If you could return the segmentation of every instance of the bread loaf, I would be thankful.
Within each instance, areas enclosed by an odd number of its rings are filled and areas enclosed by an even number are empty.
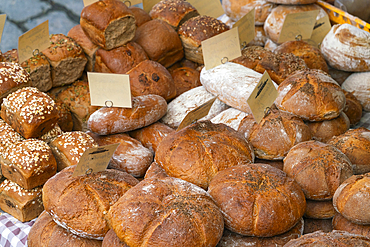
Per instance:
[[[364,111],[370,111],[370,72],[364,72],[360,73],[354,73],[352,74],[343,82],[342,87],[345,90],[352,93],[360,102],[362,106]]]
[[[110,207],[127,191],[138,183],[136,179],[130,175],[124,172],[112,169],[105,170],[87,175],[72,177],[75,166],[72,166],[65,169],[47,181],[43,188],[43,199],[45,210],[51,215],[53,219],[58,225],[79,236],[93,239],[102,240],[109,228],[105,218]]]
[[[20,89],[6,97],[1,105],[1,118],[26,139],[39,137],[52,129],[58,121],[58,113],[53,100],[46,94],[33,87],[26,87]]]
[[[134,15],[123,2],[116,0],[102,0],[84,7],[81,12],[80,25],[85,33],[93,43],[107,50],[109,50],[123,45],[130,41],[134,38],[136,28]]]
[[[200,73],[195,69],[187,67],[180,67],[170,72],[173,78],[176,90],[176,97],[189,90],[196,87],[201,86],[200,79]]]
[[[162,167],[155,162],[153,162],[148,169],[145,175],[144,179],[148,179],[157,178],[161,179],[167,177],[169,177],[168,176]]]
[[[85,238],[80,237],[71,233],[63,228],[59,226],[55,223],[50,215],[45,211],[43,211],[39,218],[35,222],[32,227],[28,235],[27,240],[27,245],[30,247],[46,247],[55,246],[72,247],[76,246],[83,247],[102,247],[102,242],[97,240],[93,240]]]
[[[145,95],[141,96],[133,97],[132,108],[105,107],[98,110],[91,114],[88,120],[88,128],[93,132],[102,135],[121,133],[141,128],[149,125],[159,120],[166,112],[167,104],[163,97],[156,95]]]
[[[344,90],[343,89],[346,99],[346,103],[345,107],[343,111],[347,116],[349,118],[350,124],[351,127],[355,126],[361,120],[362,116],[362,106],[360,101],[351,93]]]
[[[135,37],[134,41],[141,45],[151,60],[155,61],[161,64],[165,67],[169,67],[184,57],[184,53],[181,41],[175,30],[166,22],[159,19],[154,19],[145,23],[138,28]]]
[[[51,128],[51,130],[40,137],[37,139],[39,139],[47,143],[48,144],[55,138],[60,135],[64,133],[61,129],[57,123],[52,130]]]
[[[344,23],[346,24],[338,24],[333,26],[322,42],[320,48],[322,53],[330,66],[337,69],[346,71],[357,72],[365,72],[370,71],[370,33],[350,24]]]
[[[101,247],[109,247],[113,246],[118,247],[130,247],[127,245],[118,238],[115,232],[111,229],[110,229],[105,236],[103,240],[102,245]]]
[[[370,238],[370,226],[368,225],[362,225],[354,223],[348,220],[340,214],[338,213],[336,213],[335,217],[334,215],[332,222],[334,231],[335,230],[339,230],[348,232],[354,234],[362,235],[366,237]]]
[[[23,188],[29,190],[42,185],[57,172],[57,164],[50,147],[43,141],[35,139],[28,139],[17,143],[13,147],[6,150],[2,155],[1,169],[4,177],[17,184]]]
[[[18,133],[8,124],[4,121],[5,120],[0,119],[0,160],[2,159],[2,155],[8,148],[12,148],[14,145],[16,143],[23,140],[24,138]]]
[[[276,106],[283,111],[289,112],[306,120],[313,121],[320,121],[329,120],[338,117],[345,107],[345,96],[339,85],[328,75],[320,70],[302,70],[304,71],[299,71],[287,78],[278,88],[278,95],[275,101]]]
[[[151,151],[143,146],[140,142],[126,134],[117,134],[104,136],[100,136],[96,134],[89,132],[89,136],[90,134],[99,146],[111,145],[112,144],[119,143],[119,145],[113,154],[111,161],[107,167],[123,171],[135,177],[144,177],[146,171],[151,164],[153,160],[153,155]]]
[[[82,49],[73,39],[62,34],[55,34],[50,36],[50,41],[51,45],[46,50],[42,51],[50,63],[51,69],[52,86],[55,87],[63,85],[70,84],[77,80],[82,74],[87,63],[87,59]]]
[[[81,157],[86,150],[90,148],[97,147],[98,145],[91,136],[84,132],[80,131],[75,131],[71,132],[66,132],[60,135],[52,141],[49,144],[57,162],[58,172],[65,168],[70,166],[77,165]]]
[[[248,236],[271,237],[287,232],[299,222],[304,213],[306,204],[304,195],[298,184],[293,179],[288,177],[283,171],[264,164],[245,164],[231,167],[217,173],[211,181],[209,185],[208,191],[220,208],[225,220],[225,227],[230,230],[239,234]]]
[[[335,210],[333,205],[333,201],[331,200],[322,201],[310,200],[306,199],[306,210],[304,216],[305,218],[322,219],[332,219],[335,214]]]
[[[361,174],[365,173],[370,172],[370,166],[369,162],[370,158],[370,131],[365,128],[360,128],[354,129],[349,130],[343,134],[334,137],[327,143],[334,146],[346,155],[352,163],[353,167],[354,174]]]
[[[222,124],[213,124],[209,121],[200,121],[165,137],[159,145],[155,156],[155,160],[166,172],[170,176],[180,178],[206,189],[214,176],[220,171],[236,165],[250,163],[254,162],[254,154],[251,146],[242,135],[233,129]]]
[[[342,71],[343,70],[338,70],[329,66],[328,65],[329,69],[329,73],[332,78],[340,85],[342,85],[345,80],[352,74],[352,72]]]
[[[267,37],[264,47],[264,48],[268,50],[273,51],[277,48],[279,44],[278,44],[273,41],[267,36],[266,31],[265,33]]]
[[[54,100],[56,109],[57,109],[58,115],[59,117],[56,125],[57,125],[64,131],[72,131],[73,129],[73,121],[72,114],[70,110],[66,104],[60,99],[52,93],[51,92],[47,92],[48,95]],[[65,98],[64,98],[65,100],[67,99]]]
[[[149,14],[141,8],[136,6],[133,6],[129,7],[129,9],[134,16],[135,20],[135,23],[137,27],[139,27],[143,24],[151,20],[151,18]]]
[[[332,222],[332,218],[328,219],[318,219],[304,218],[304,233],[302,234],[307,234],[312,233],[318,231],[327,232],[327,233],[332,231],[333,229]]]
[[[339,186],[348,178],[353,175],[353,169],[350,160],[341,152],[336,147],[316,141],[309,141],[297,144],[290,150],[284,160],[284,171],[297,182],[302,189],[307,199],[316,200],[330,200],[333,196]]]
[[[0,185],[0,207],[4,212],[8,213],[20,221],[24,222],[29,221],[39,216],[43,210],[42,195],[42,188],[38,187],[28,190],[23,188],[17,184],[6,179]]]
[[[234,130],[238,130],[240,123],[244,117],[248,116],[248,113],[243,112],[234,108],[230,108],[223,111],[214,117],[210,120],[212,123],[217,124],[221,123],[226,125],[234,129]]]
[[[110,225],[120,239],[130,246],[155,247],[166,246],[181,247],[216,246],[220,239],[224,228],[224,221],[220,210],[216,205],[210,195],[202,189],[192,184],[177,178],[169,177],[160,179],[146,179],[125,193],[110,209],[108,213],[108,220]]]

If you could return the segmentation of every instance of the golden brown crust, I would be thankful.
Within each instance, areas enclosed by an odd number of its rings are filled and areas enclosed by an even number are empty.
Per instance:
[[[184,57],[184,53],[181,41],[175,30],[166,22],[158,19],[154,19],[147,22],[142,25],[137,29],[134,41],[141,45],[151,60],[158,62],[165,67],[169,67]]]
[[[346,105],[343,111],[347,116],[348,117],[350,122],[350,126],[354,126],[361,120],[362,116],[362,106],[360,101],[350,92],[343,90],[344,93],[346,98]]]
[[[320,121],[329,120],[338,117],[345,107],[345,96],[339,85],[328,75],[320,70],[307,70],[299,71],[288,77],[278,88],[278,95],[275,101],[276,106],[283,111],[289,112],[306,120],[315,121]]]
[[[148,179],[159,178],[159,179],[163,178],[168,177],[168,176],[162,167],[155,162],[153,162],[148,169],[145,175],[144,179]]]
[[[151,20],[151,18],[149,14],[141,8],[134,6],[129,7],[130,12],[131,11],[135,18],[136,22],[136,26],[139,27],[143,24]]]
[[[306,210],[304,216],[305,218],[322,219],[330,219],[335,215],[335,211],[332,200],[321,201],[309,200],[307,198],[306,203]]]
[[[366,237],[370,238],[370,226],[368,225],[362,225],[354,223],[348,220],[340,214],[338,213],[337,212],[332,221],[334,231],[335,230],[339,230],[348,232],[354,234],[362,235]]]
[[[304,234],[307,234],[312,233],[317,231],[330,232],[333,230],[332,222],[332,218],[328,219],[318,219],[304,218]]]
[[[183,180],[171,177],[159,179],[145,179],[133,188],[126,192],[110,209],[108,213],[108,220],[110,225],[116,233],[119,238],[130,246],[154,247],[165,246],[171,246],[175,247],[186,246],[190,247],[207,246],[216,246],[220,239],[224,228],[223,218],[219,208],[216,205],[211,197],[207,192],[196,186]]]
[[[301,142],[292,148],[284,160],[284,171],[298,183],[304,192],[307,199],[316,200],[328,200],[332,198],[335,192],[340,185],[342,183],[353,174],[352,164],[348,158],[341,152],[333,146],[316,141]]]
[[[209,121],[200,121],[187,127],[168,136],[162,140],[157,149],[155,160],[159,165],[163,167],[167,174],[174,177],[180,178],[206,189],[214,176],[220,171],[232,166],[240,164],[251,163],[254,161],[254,155],[252,147],[245,139],[242,134],[227,126],[222,124],[214,124]]]
[[[110,229],[105,236],[103,240],[102,245],[101,247],[113,247],[111,246],[118,247],[129,247],[129,246],[122,242],[117,236],[115,232],[111,229]]]
[[[105,217],[110,207],[127,191],[138,183],[136,179],[127,173],[112,169],[80,176],[72,177],[75,166],[71,166],[63,170],[47,181],[43,188],[43,198],[45,210],[50,214],[56,223],[81,237],[89,237],[87,238],[102,240],[109,229]]]
[[[304,195],[298,184],[291,178],[290,178],[282,171],[265,164],[249,164],[231,167],[219,172],[212,180],[209,186],[208,191],[220,208],[224,216],[226,228],[236,233],[248,236],[269,237],[284,233],[294,227],[304,214],[306,204]]]
[[[200,73],[195,69],[187,67],[180,67],[170,72],[173,78],[176,89],[176,97],[187,91],[191,89],[202,85],[200,81]]]

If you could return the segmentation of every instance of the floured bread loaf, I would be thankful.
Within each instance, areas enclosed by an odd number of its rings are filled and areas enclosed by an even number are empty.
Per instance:
[[[215,97],[212,93],[207,92],[203,86],[199,86],[188,91],[182,94],[173,100],[168,104],[167,111],[166,115],[160,121],[166,124],[172,128],[177,128],[189,112],[195,109]],[[212,118],[229,107],[218,99],[216,99],[211,108],[207,116],[204,117],[203,120],[208,120]]]
[[[229,62],[224,64],[223,64],[209,70],[202,68],[200,79],[202,84],[207,91],[218,97],[219,100],[232,107],[242,111],[250,113],[251,111],[247,102],[247,100],[261,78],[263,75],[251,69],[245,67],[239,64]]]
[[[360,102],[362,106],[365,111],[370,111],[370,72],[363,72],[361,73],[354,73],[349,76],[344,82],[342,85],[342,88],[347,91],[352,93]]]
[[[223,111],[211,119],[210,121],[215,124],[221,123],[226,125],[234,129],[234,130],[238,130],[240,123],[244,117],[248,116],[248,113],[243,112],[234,108],[230,108]]]
[[[322,53],[330,66],[340,70],[356,72],[365,72],[370,71],[370,33],[349,24],[338,24],[333,26],[322,42],[320,47]]]

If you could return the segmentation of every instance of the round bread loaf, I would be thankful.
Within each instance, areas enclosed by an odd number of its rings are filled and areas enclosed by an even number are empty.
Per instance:
[[[298,183],[304,192],[307,199],[316,200],[328,200],[332,198],[335,192],[341,183],[348,178],[353,175],[352,164],[346,156],[336,148],[330,145],[315,141],[307,141],[298,144],[291,149],[284,160],[284,171]]]
[[[166,172],[169,176],[180,178],[206,189],[214,176],[220,171],[235,165],[250,163],[254,162],[254,155],[252,147],[245,139],[242,134],[227,126],[222,124],[214,124],[209,121],[200,121],[191,125],[164,138],[159,145],[155,156],[155,160],[159,165],[163,167]]]
[[[49,213],[44,211],[37,219],[33,225],[28,235],[27,240],[27,245],[30,247],[49,247],[53,246],[74,247],[78,246],[81,247],[101,247],[103,242],[81,237],[75,235],[63,228],[57,225],[53,220]]]
[[[153,162],[148,169],[145,175],[144,179],[155,178],[163,178],[168,177],[168,176],[162,167],[160,166],[155,162]]]
[[[362,127],[362,128],[348,130],[347,132],[341,135],[334,137],[327,143],[334,146],[341,151],[348,157],[352,164],[353,168],[354,174],[361,174],[365,173],[370,172],[370,131],[367,129]]]
[[[322,219],[330,219],[335,215],[335,211],[332,200],[321,201],[309,200],[307,198],[306,203],[306,210],[304,216],[305,218]]]
[[[322,142],[327,143],[332,137],[340,135],[346,132],[350,127],[350,121],[344,112],[341,112],[339,116],[336,118],[329,120],[314,122],[307,122],[307,124],[309,128],[312,135],[312,139]]]
[[[178,36],[179,34],[185,52],[185,56],[188,60],[193,61],[200,64],[204,64],[203,57],[201,42],[207,39],[215,36],[230,29],[226,24],[225,24],[217,19],[209,16],[201,15],[192,18],[188,20],[182,24],[178,31]]]
[[[299,118],[291,114],[279,111],[274,105],[266,116],[258,123],[255,120],[252,114],[244,117],[239,126],[238,131],[244,134],[245,138],[251,143],[254,149],[255,156],[260,159],[275,160],[279,160],[284,158],[292,147],[301,142],[311,140],[311,135],[310,130],[306,124]]]
[[[226,125],[234,129],[234,130],[238,130],[241,120],[249,114],[234,108],[230,108],[223,111],[214,117],[210,120],[212,123],[217,124],[221,123]]]
[[[320,48],[323,55],[330,66],[339,70],[355,72],[363,72],[370,71],[370,33],[350,24],[344,23],[346,24],[338,24],[333,26],[322,42]]]
[[[268,15],[271,13],[272,9],[276,7],[276,4],[270,2],[273,1],[257,0],[222,0],[222,6],[225,11],[226,15],[230,17],[231,20],[235,21],[235,22],[239,20],[247,14],[254,8],[255,10],[255,25],[263,25]]]
[[[304,218],[304,233],[302,234],[307,234],[312,233],[317,231],[330,232],[333,230],[332,223],[332,218],[328,219],[320,219]]]
[[[351,127],[355,126],[361,120],[362,116],[362,106],[360,101],[351,93],[344,90],[343,89],[346,99],[346,105],[343,111],[347,116],[349,118],[350,124]]]
[[[367,237],[370,238],[370,225],[362,225],[354,223],[348,220],[340,214],[338,213],[336,213],[332,220],[333,229],[335,230],[339,230],[349,232],[349,233],[362,235]]]
[[[291,53],[303,59],[305,62],[308,68],[313,69],[320,69],[325,72],[329,73],[328,65],[326,63],[324,56],[323,56],[318,48],[302,40],[298,41],[289,41],[285,42],[277,47],[274,51],[276,53]]]
[[[107,232],[107,233],[102,242],[102,246],[100,247],[130,247],[127,245],[118,238],[115,232],[111,229]]]
[[[231,167],[219,172],[211,181],[209,185],[208,191],[220,208],[224,216],[226,228],[236,233],[247,236],[270,237],[278,235],[286,232],[296,225],[303,215],[305,210],[306,204],[304,195],[299,185],[282,171],[265,164],[247,164]]]
[[[287,232],[280,235],[275,236],[271,237],[256,237],[244,236],[225,229],[222,237],[220,241],[217,246],[218,247],[252,247],[275,246],[282,246],[288,242],[292,239],[299,238],[303,233],[304,225],[304,221],[302,217],[298,222],[292,229]]]
[[[151,20],[151,18],[149,14],[146,11],[139,7],[135,6],[132,6],[128,8],[131,11],[135,18],[135,23],[137,27],[139,27],[143,24]]]
[[[176,89],[176,97],[187,91],[191,89],[202,85],[200,81],[200,73],[195,69],[187,67],[180,67],[170,72],[173,78]]]
[[[75,165],[64,169],[48,180],[43,187],[43,201],[45,210],[51,215],[53,219],[58,225],[79,236],[93,239],[102,240],[109,228],[105,218],[110,207],[127,191],[138,183],[136,179],[130,175],[124,172],[112,169],[80,176],[72,177],[75,167]]]
[[[370,224],[370,214],[369,210],[370,202],[370,197],[368,196],[370,192],[370,173],[365,173],[367,174],[355,175],[352,176],[342,183],[336,191],[333,198],[333,203],[336,210],[338,212],[347,219],[354,223],[361,224]]]
[[[313,246],[338,247],[359,246],[366,247],[370,246],[370,238],[361,235],[353,234],[344,231],[340,231],[334,230],[334,231],[327,233],[319,231],[309,234],[304,235],[299,238],[294,240],[290,240],[284,247],[311,247]]]
[[[171,246],[174,247],[183,247],[216,246],[222,236],[224,225],[224,221],[220,210],[207,192],[197,186],[180,179],[169,177],[159,179],[145,179],[133,188],[126,192],[110,209],[108,213],[108,218],[110,225],[120,239],[130,246],[155,247]]]
[[[328,75],[320,70],[305,70],[303,71],[299,71],[288,77],[278,88],[278,95],[275,101],[276,106],[281,110],[294,114],[306,120],[315,121],[320,121],[329,120],[338,117],[345,107],[345,96],[339,85]]]
[[[349,76],[344,82],[342,85],[342,88],[347,91],[352,93],[360,102],[362,106],[365,111],[370,111],[370,72],[363,72],[361,73],[354,73]]]

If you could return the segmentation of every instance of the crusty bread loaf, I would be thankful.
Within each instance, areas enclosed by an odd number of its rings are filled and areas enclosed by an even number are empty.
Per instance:
[[[304,218],[304,234],[307,234],[312,233],[317,231],[330,232],[333,230],[332,221],[332,219],[320,219]]]
[[[153,160],[153,155],[151,151],[143,146],[140,142],[126,134],[118,134],[102,136],[90,132],[87,134],[91,135],[96,142],[100,146],[110,145],[112,144],[119,143],[119,145],[115,151],[108,166],[110,168],[120,170],[126,172],[131,175],[135,177],[144,177],[146,171],[151,164]]]
[[[340,214],[338,213],[336,213],[332,220],[333,228],[335,230],[339,230],[348,232],[354,234],[362,235],[366,237],[370,238],[370,225],[362,225],[354,223],[348,220]]]
[[[330,219],[335,215],[335,211],[332,200],[321,201],[311,200],[306,199],[306,208],[304,216],[305,218],[322,219]]]
[[[53,129],[52,129],[48,132],[38,138],[39,139],[47,143],[48,144],[55,138],[60,135],[64,133],[62,129],[60,128],[58,124],[56,124]]]
[[[25,87],[30,86],[30,77],[27,71],[18,64],[9,62],[0,62],[0,103],[2,103],[3,99],[7,97],[10,94],[21,88]]]
[[[83,30],[92,42],[107,50],[115,48],[125,44],[133,39],[135,35],[136,26],[135,23],[135,18],[133,14],[123,2],[118,0],[102,0],[84,7],[81,12],[80,23]]]
[[[181,41],[175,30],[166,22],[162,20],[158,19],[154,19],[147,22],[142,25],[137,29],[134,41],[141,45],[151,60],[158,62],[165,67],[169,67],[184,57],[184,51],[182,46]]]
[[[154,94],[162,96],[166,101],[170,101],[172,99],[176,96],[176,88],[172,77],[168,70],[163,66],[159,63],[154,61],[146,60],[139,63],[134,67],[127,72],[130,78],[131,93],[134,97],[143,95]]]
[[[135,20],[135,23],[137,27],[139,27],[143,24],[151,20],[151,18],[149,14],[146,11],[139,7],[135,6],[132,6],[128,8],[134,16]]]
[[[84,238],[78,236],[71,233],[63,228],[59,226],[55,223],[50,215],[44,210],[42,213],[33,225],[28,235],[27,240],[27,245],[30,247],[48,247],[55,246],[72,247],[76,246],[83,247],[101,247],[102,243],[101,241]]]
[[[207,92],[204,86],[200,86],[187,91],[184,93],[177,97],[168,104],[166,116],[165,114],[161,120],[161,121],[172,128],[177,128],[189,112],[199,107],[203,104],[215,97],[212,93]],[[212,118],[229,107],[218,99],[216,99],[212,105],[207,115],[204,120],[208,120]]]
[[[284,171],[298,183],[302,189],[307,199],[316,200],[330,200],[340,185],[342,183],[353,174],[353,169],[350,160],[341,152],[333,146],[316,141],[307,141],[298,144],[291,149],[284,160]]]
[[[165,137],[159,145],[155,156],[155,160],[159,165],[163,167],[167,174],[174,177],[180,178],[206,189],[214,176],[220,171],[239,164],[253,163],[254,159],[254,155],[252,147],[241,134],[233,129],[222,124],[214,124],[209,121],[200,121]]]
[[[370,162],[369,164],[370,156],[370,131],[364,127],[356,129],[349,130],[343,134],[334,137],[327,143],[334,146],[346,155],[352,163],[353,167],[354,174],[361,174],[365,173],[370,172]]]
[[[65,168],[70,166],[77,165],[81,157],[86,150],[90,148],[97,147],[98,145],[92,137],[86,133],[81,131],[75,131],[71,132],[66,132],[58,136],[49,143],[52,151],[57,162],[58,172]]]
[[[42,185],[57,172],[57,164],[50,147],[43,141],[35,139],[28,139],[17,143],[13,147],[6,150],[2,155],[1,169],[4,176],[11,181],[16,183],[25,189],[29,190]]]
[[[304,221],[302,217],[295,226],[290,230],[285,233],[276,236],[270,237],[258,237],[244,236],[225,229],[222,237],[220,241],[217,245],[217,247],[233,247],[244,246],[252,247],[275,246],[282,246],[292,239],[299,238],[303,233],[304,225]]]
[[[166,112],[167,108],[167,104],[164,98],[158,95],[145,95],[134,97],[132,103],[132,108],[105,107],[98,110],[91,114],[88,120],[88,128],[93,132],[102,135],[121,133],[141,128],[149,125],[159,120]]]
[[[95,59],[95,54],[99,47],[98,45],[94,44],[84,32],[81,26],[81,25],[78,24],[68,31],[67,36],[72,38],[83,50],[86,56],[87,60],[86,66],[86,70],[91,72],[94,71]]]
[[[176,247],[183,247],[216,246],[220,239],[224,228],[224,221],[220,210],[207,192],[200,188],[181,179],[170,177],[160,179],[146,179],[125,193],[110,209],[108,213],[108,220],[110,225],[120,239],[130,246],[155,247],[169,246]]]
[[[26,139],[39,137],[52,129],[58,121],[58,113],[53,100],[46,94],[33,87],[26,87],[18,90],[7,96],[1,105],[1,118]]]
[[[327,143],[331,138],[342,134],[346,132],[350,127],[350,121],[346,114],[342,111],[339,116],[336,118],[329,120],[314,122],[307,122],[307,124],[312,135],[312,139],[322,142]]]
[[[340,70],[356,72],[363,72],[370,71],[370,33],[350,24],[344,23],[346,24],[338,24],[333,26],[322,42],[320,48],[322,53],[330,66]]]
[[[355,126],[361,120],[362,116],[362,107],[361,103],[352,93],[345,90],[342,91],[344,92],[346,99],[346,103],[345,107],[343,111],[347,116],[349,118],[350,124],[351,127]]]
[[[210,121],[215,124],[221,123],[226,125],[234,129],[234,130],[238,130],[240,123],[244,117],[245,117],[249,114],[244,112],[243,112],[234,108],[230,108],[223,111],[211,119]]]
[[[193,61],[200,64],[204,64],[201,42],[207,39],[215,36],[229,30],[229,27],[225,24],[217,19],[212,17],[203,15],[199,15],[188,20],[182,24],[178,31],[178,35],[180,36],[182,44],[183,45],[186,59]]]
[[[77,80],[82,74],[87,63],[87,59],[82,49],[73,39],[62,34],[53,34],[50,38],[51,45],[46,49],[42,52],[47,58],[51,66],[51,70],[52,86],[55,87],[63,85],[70,84]]]
[[[198,11],[188,2],[184,0],[162,0],[155,4],[152,8],[149,14],[153,19],[159,19],[164,21],[169,24],[177,31],[180,26],[186,21],[191,18],[199,15]]]
[[[145,175],[144,179],[148,179],[157,178],[161,179],[162,178],[168,177],[167,173],[166,173],[162,167],[155,162],[153,162],[148,169]]]
[[[311,140],[311,133],[309,128],[301,119],[291,114],[279,111],[274,105],[267,114],[258,124],[251,113],[242,119],[237,131],[243,133],[246,139],[252,144],[254,151],[256,157],[261,159],[276,160],[282,160],[287,154],[292,147],[301,142]]]
[[[96,53],[96,60],[94,66],[94,71],[97,72],[110,73],[127,74],[127,72],[136,66],[141,62],[148,59],[147,55],[141,46],[135,42],[131,41],[122,46],[110,50],[106,50],[102,48],[99,48]]]
[[[41,186],[28,190],[23,188],[17,184],[11,181],[6,179],[1,183],[0,188],[0,207],[4,212],[8,213],[20,221],[24,222],[29,221],[39,216],[42,211],[44,210],[42,200],[42,190]]]
[[[47,181],[43,188],[43,199],[45,210],[51,215],[53,219],[58,225],[79,236],[93,239],[102,240],[109,229],[105,217],[110,207],[127,191],[138,183],[137,179],[124,172],[113,169],[110,169],[82,176],[72,177],[75,166],[71,166],[63,170]]]
[[[364,72],[360,73],[354,73],[352,74],[343,82],[342,87],[345,90],[352,93],[360,102],[362,106],[365,111],[370,111],[370,72]]]
[[[173,78],[176,90],[176,97],[189,90],[196,87],[201,86],[200,79],[200,74],[196,69],[187,67],[181,67],[170,71],[171,75]]]
[[[237,233],[248,236],[269,237],[275,236],[286,232],[293,228],[303,216],[306,204],[304,195],[299,185],[282,171],[265,164],[244,164],[239,166],[230,167],[217,173],[211,181],[209,185],[208,191],[220,208],[225,220],[225,228]]]
[[[130,247],[127,245],[118,238],[115,232],[111,229],[110,229],[105,236],[102,242],[102,243],[101,247]]]
[[[130,132],[129,135],[134,138],[141,142],[143,145],[154,153],[155,153],[160,142],[168,135],[172,134],[175,130],[164,124],[160,122],[156,122],[148,126]]]
[[[329,120],[338,117],[345,107],[345,96],[339,85],[328,75],[320,70],[302,70],[304,71],[299,71],[288,77],[278,88],[278,95],[275,101],[276,106],[283,111],[289,112],[306,120],[315,121],[320,121]]]

